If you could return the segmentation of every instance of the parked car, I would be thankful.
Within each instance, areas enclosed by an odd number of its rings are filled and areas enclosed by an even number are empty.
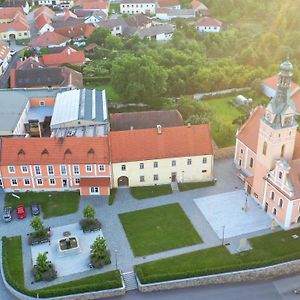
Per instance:
[[[12,207],[4,207],[3,212],[3,218],[4,222],[10,222],[12,219]]]
[[[10,50],[10,55],[12,56],[17,52],[15,50]]]
[[[40,214],[40,208],[39,204],[34,203],[32,204],[31,205],[31,212],[32,216],[36,216]]]
[[[26,210],[24,205],[22,204],[20,205],[18,205],[17,208],[17,217],[18,219],[22,219],[26,218]]]

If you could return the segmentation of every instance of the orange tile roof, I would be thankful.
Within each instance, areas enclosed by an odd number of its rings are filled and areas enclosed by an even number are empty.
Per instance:
[[[48,7],[44,6],[39,7],[38,9],[34,10],[34,17],[37,18],[40,14],[44,14],[48,17],[53,17],[55,16],[55,12]]]
[[[47,24],[51,24],[51,20],[45,15],[43,14],[41,14],[36,18],[35,23],[37,29],[40,30]]]
[[[262,82],[263,84],[268,86],[275,90],[277,90],[277,86],[279,78],[279,74],[272,76],[263,80]],[[290,91],[292,93],[296,90],[300,88],[299,85],[292,81]]]
[[[163,8],[161,7],[171,7],[180,5],[180,4],[179,0],[157,0],[157,2],[159,6],[159,7]]]
[[[196,25],[199,26],[209,26],[220,27],[222,26],[222,22],[216,19],[209,17],[203,17],[203,18],[198,20],[197,22],[196,20]]]
[[[40,62],[48,66],[57,66],[61,65],[65,63],[81,65],[85,62],[85,55],[83,51],[79,51],[75,50],[70,47],[68,47],[59,53],[47,54],[43,55],[40,59]]]
[[[23,11],[21,12],[17,12],[13,20],[14,21],[12,21],[8,23],[0,23],[0,32],[7,32],[12,30],[13,29],[16,31],[29,31],[29,25]],[[5,9],[7,9],[6,7]]]
[[[291,98],[293,101],[295,105],[297,113],[299,113],[300,115],[300,90],[298,91],[297,91],[293,94]]]
[[[56,46],[61,45],[69,41],[71,39],[56,32],[45,32],[45,33],[39,36],[32,40],[31,41],[29,44],[29,46],[42,48],[43,47],[47,47],[53,45],[53,46],[58,45]]]
[[[0,19],[14,19],[18,13],[22,14],[24,13],[22,8],[20,7],[4,7],[6,8],[1,7],[0,10]]]
[[[191,5],[194,10],[198,9],[207,10],[207,8],[204,4],[197,0],[192,0],[191,3]]]
[[[110,178],[108,177],[99,177],[93,178],[89,177],[91,178],[80,178],[80,186],[84,187],[91,186],[103,186],[110,187]]]
[[[34,164],[50,164],[76,163],[80,164],[89,163],[99,163],[105,164],[109,163],[108,137],[67,137],[65,138],[1,138],[1,165],[11,165]]]
[[[122,162],[137,161],[177,157],[185,157],[205,155],[212,155],[213,153],[212,140],[210,132],[210,127],[207,123],[202,125],[194,125],[189,128],[184,126],[178,127],[162,128],[162,133],[159,135],[157,129],[142,129],[138,130],[116,131],[109,133],[111,149],[111,159],[113,163]]]
[[[94,26],[90,24],[81,23],[76,25],[63,27],[55,29],[56,32],[62,35],[69,37],[77,37],[81,36],[88,37],[92,34],[95,29],[95,27]]]
[[[100,0],[78,0],[80,1],[76,1],[76,5],[80,5],[83,9],[102,9],[108,9],[109,7],[109,3],[108,1]]]
[[[248,147],[254,152],[256,153],[257,146],[258,140],[258,136],[259,130],[260,120],[264,114],[265,110],[263,106],[259,106],[254,109],[254,110],[248,119],[240,129],[237,135],[237,139],[239,140]]]

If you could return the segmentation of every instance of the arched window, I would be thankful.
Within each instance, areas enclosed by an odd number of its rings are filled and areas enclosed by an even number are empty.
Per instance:
[[[284,155],[285,147],[285,145],[282,145],[281,150],[280,158],[281,156],[281,159]]]
[[[280,197],[278,204],[278,206],[282,208],[283,206],[283,201]]]
[[[249,164],[252,169],[253,166],[253,158],[250,158],[250,164]]]
[[[275,196],[274,192],[272,191],[270,195],[271,200],[274,200]]]
[[[263,145],[263,155],[266,155],[267,151],[267,142],[264,142]]]
[[[276,208],[273,208],[273,215],[277,216],[276,215],[277,211]]]
[[[280,171],[278,176],[280,180],[281,178],[282,180],[282,172]]]

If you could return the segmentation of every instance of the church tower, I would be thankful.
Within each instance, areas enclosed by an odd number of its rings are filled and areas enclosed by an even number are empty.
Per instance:
[[[256,155],[256,165],[254,175],[253,187],[260,201],[263,197],[264,182],[263,178],[267,172],[274,168],[276,160],[280,159],[288,161],[292,160],[297,130],[297,123],[295,119],[296,113],[294,102],[290,99],[289,92],[291,84],[293,65],[287,60],[281,64],[276,93],[267,106],[263,117],[260,121],[258,140]]]

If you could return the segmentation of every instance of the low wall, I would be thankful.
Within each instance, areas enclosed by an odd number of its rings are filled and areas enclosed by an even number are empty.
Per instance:
[[[252,281],[269,279],[285,275],[289,275],[300,272],[300,259],[298,260],[292,261],[271,266],[260,268],[255,269],[232,272],[212,275],[182,279],[155,283],[145,284],[140,283],[139,279],[137,277],[139,291],[144,292],[148,292],[181,288],[200,286],[216,284],[232,283]]]
[[[122,276],[120,274],[122,282],[122,286],[123,287],[114,289],[91,292],[61,296],[54,297],[48,298],[41,298],[39,299],[52,300],[88,300],[99,299],[103,298],[120,296],[125,294],[126,293],[125,286]],[[1,258],[0,256],[1,261],[0,266],[1,271],[1,275],[4,285],[9,292],[17,298],[23,300],[33,300],[38,299],[30,296],[28,296],[23,294],[14,289],[6,280],[4,273],[2,262],[2,241],[0,244],[0,252]]]
[[[230,158],[234,156],[235,146],[232,146],[228,147],[215,149],[214,154],[214,158],[215,160],[219,160],[227,158]]]

